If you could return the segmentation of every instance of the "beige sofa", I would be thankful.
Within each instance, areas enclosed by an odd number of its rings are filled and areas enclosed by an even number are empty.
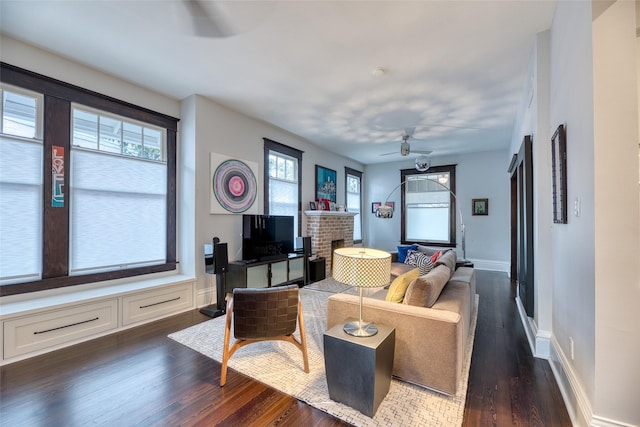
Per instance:
[[[448,279],[431,307],[407,304],[407,298],[401,303],[386,301],[387,289],[383,289],[363,298],[363,321],[395,327],[396,340],[393,371],[393,375],[399,379],[406,381],[447,394],[456,394],[461,373],[472,314],[475,302],[475,270],[470,267],[460,267],[455,270],[456,260],[455,251],[448,251],[437,260],[432,271],[419,278],[423,285],[444,272],[448,273]],[[359,297],[350,293],[333,294],[328,300],[327,317],[328,330],[348,318],[358,319]],[[392,279],[414,267],[394,262],[392,266]],[[407,297],[413,290],[413,303],[415,303],[418,278],[407,287]]]

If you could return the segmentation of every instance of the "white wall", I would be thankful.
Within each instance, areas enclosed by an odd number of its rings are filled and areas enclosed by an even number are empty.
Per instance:
[[[363,171],[363,165],[326,151],[297,136],[266,123],[235,112],[218,104],[203,96],[195,95],[182,102],[182,114],[183,125],[180,141],[181,146],[195,146],[195,158],[193,166],[189,163],[189,159],[181,159],[181,168],[194,168],[194,205],[190,206],[188,200],[183,208],[185,215],[192,215],[195,220],[195,234],[193,242],[185,241],[186,245],[192,245],[195,256],[195,272],[197,279],[198,305],[209,303],[211,284],[211,277],[204,272],[203,246],[216,236],[228,244],[228,253],[230,261],[241,259],[241,215],[209,214],[209,153],[213,152],[236,158],[258,163],[258,197],[256,201],[259,207],[259,213],[263,213],[263,184],[264,163],[263,138],[267,138],[303,151],[302,168],[302,199],[303,209],[307,209],[308,202],[315,199],[315,164],[337,170],[337,202],[344,204],[345,196],[344,166]],[[302,223],[302,235],[306,235],[306,218],[303,214]],[[190,128],[189,133],[185,130],[186,125]]]
[[[552,264],[553,257],[551,252],[552,208],[552,199],[549,195],[552,187],[550,137],[553,131],[549,122],[549,78],[550,32],[546,31],[537,34],[531,55],[531,61],[526,78],[520,106],[514,127],[510,149],[510,153],[517,154],[525,136],[529,134],[532,138],[533,172],[534,203],[533,211],[534,219],[534,242],[533,246],[534,260],[534,306],[533,329],[530,333],[534,354],[541,357],[548,357],[550,344],[549,339],[552,328],[552,271],[548,266]]]
[[[103,94],[174,117],[179,117],[179,101],[154,91],[136,85],[89,67],[73,62],[30,45],[26,44],[4,35],[0,35],[0,58],[3,62],[16,66],[65,82]]]
[[[638,166],[638,101],[636,95],[636,26],[634,2],[618,1],[593,21],[594,119],[594,176],[595,260],[595,369],[593,411],[598,418],[611,419],[640,426],[640,406],[638,400],[640,389],[640,312],[637,307],[640,300],[640,231],[638,227],[639,209],[639,197],[637,180]],[[618,264],[623,268],[610,268]]]
[[[571,416],[577,425],[640,425],[640,408],[637,404],[640,380],[640,320],[637,305],[640,300],[640,248],[638,176],[638,129],[636,51],[634,2],[620,1],[599,4],[594,15],[591,2],[559,2],[549,34],[540,34],[533,52],[529,86],[533,87],[533,103],[530,88],[525,89],[510,151],[515,152],[525,134],[533,134],[536,209],[536,269],[537,279],[535,324],[551,333],[550,362],[563,393]],[[561,123],[567,127],[568,224],[550,224],[551,176],[549,137]],[[550,288],[541,279],[540,272],[551,280]],[[548,38],[548,56],[542,46]],[[573,212],[576,200],[580,208],[580,213]],[[543,263],[540,258],[546,254],[551,256]]]
[[[474,261],[477,268],[505,271],[509,270],[509,179],[507,171],[510,159],[507,150],[443,157],[435,157],[431,158],[433,166],[456,164],[456,192],[458,206],[461,208],[466,228],[466,257]],[[365,225],[364,245],[385,250],[395,250],[400,243],[400,216],[397,212],[392,219],[378,219],[371,212],[371,202],[384,202],[389,193],[400,183],[400,170],[413,168],[415,159],[411,158],[403,161],[367,166],[364,179],[365,211],[363,220]],[[472,216],[472,198],[489,198],[489,216]],[[457,230],[456,234],[458,256],[461,257],[461,240],[459,214],[456,212]],[[400,189],[394,191],[389,200],[400,206]]]

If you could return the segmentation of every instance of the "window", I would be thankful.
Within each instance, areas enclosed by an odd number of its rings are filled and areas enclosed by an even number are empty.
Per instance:
[[[441,166],[439,167],[431,167],[427,172],[419,172],[414,169],[400,171],[402,182],[407,182],[402,187],[402,204],[404,214],[401,221],[402,237],[402,242],[418,242],[431,245],[442,246],[454,246],[456,241],[455,170],[455,166]]]
[[[265,138],[264,142],[265,160],[265,202],[264,213],[270,215],[285,215],[294,217],[294,238],[300,235],[301,227],[300,221],[301,177],[300,165],[303,152]]]
[[[353,237],[354,243],[362,243],[362,225],[361,208],[362,204],[361,193],[362,172],[357,171],[351,168],[345,167],[346,197],[346,202],[345,204],[348,212],[353,212],[357,213],[354,217],[354,222]]]
[[[71,226],[69,274],[74,275],[92,272],[116,270],[130,267],[163,264],[166,257],[166,216],[167,166],[163,156],[165,141],[165,130],[115,116],[74,105],[71,156],[70,197],[73,202],[70,209],[70,222]]]
[[[2,102],[0,109],[2,120],[0,124],[0,285],[36,280],[42,276],[42,209],[43,189],[42,178],[43,164],[42,111],[43,99],[42,95],[7,85],[0,87]]]
[[[0,292],[2,296],[135,276],[176,269],[176,119],[3,63],[0,75],[2,79],[2,120],[0,127]]]

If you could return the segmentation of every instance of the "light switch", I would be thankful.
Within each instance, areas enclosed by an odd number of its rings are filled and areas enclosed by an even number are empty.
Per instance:
[[[580,197],[576,197],[576,198],[574,201],[574,214],[576,217],[580,217],[581,213],[581,201]]]

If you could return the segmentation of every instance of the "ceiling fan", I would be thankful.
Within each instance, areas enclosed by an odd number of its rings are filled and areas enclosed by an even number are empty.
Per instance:
[[[263,23],[267,15],[272,11],[274,2],[252,1],[243,1],[197,0],[181,0],[191,20],[191,30],[197,37],[212,38],[227,38],[247,32]]]
[[[411,150],[410,143],[407,141],[412,137],[409,133],[405,133],[402,137],[402,142],[400,148],[400,154],[403,156],[407,156],[410,154],[417,154],[428,155],[432,153],[432,151],[421,151]],[[393,152],[380,154],[380,156],[384,156],[397,154],[398,152],[397,151]]]
[[[196,36],[203,37],[221,38],[233,36],[234,34],[228,21],[228,16],[225,15],[224,5],[217,2],[198,0],[184,0],[185,6],[191,18],[193,30]]]

